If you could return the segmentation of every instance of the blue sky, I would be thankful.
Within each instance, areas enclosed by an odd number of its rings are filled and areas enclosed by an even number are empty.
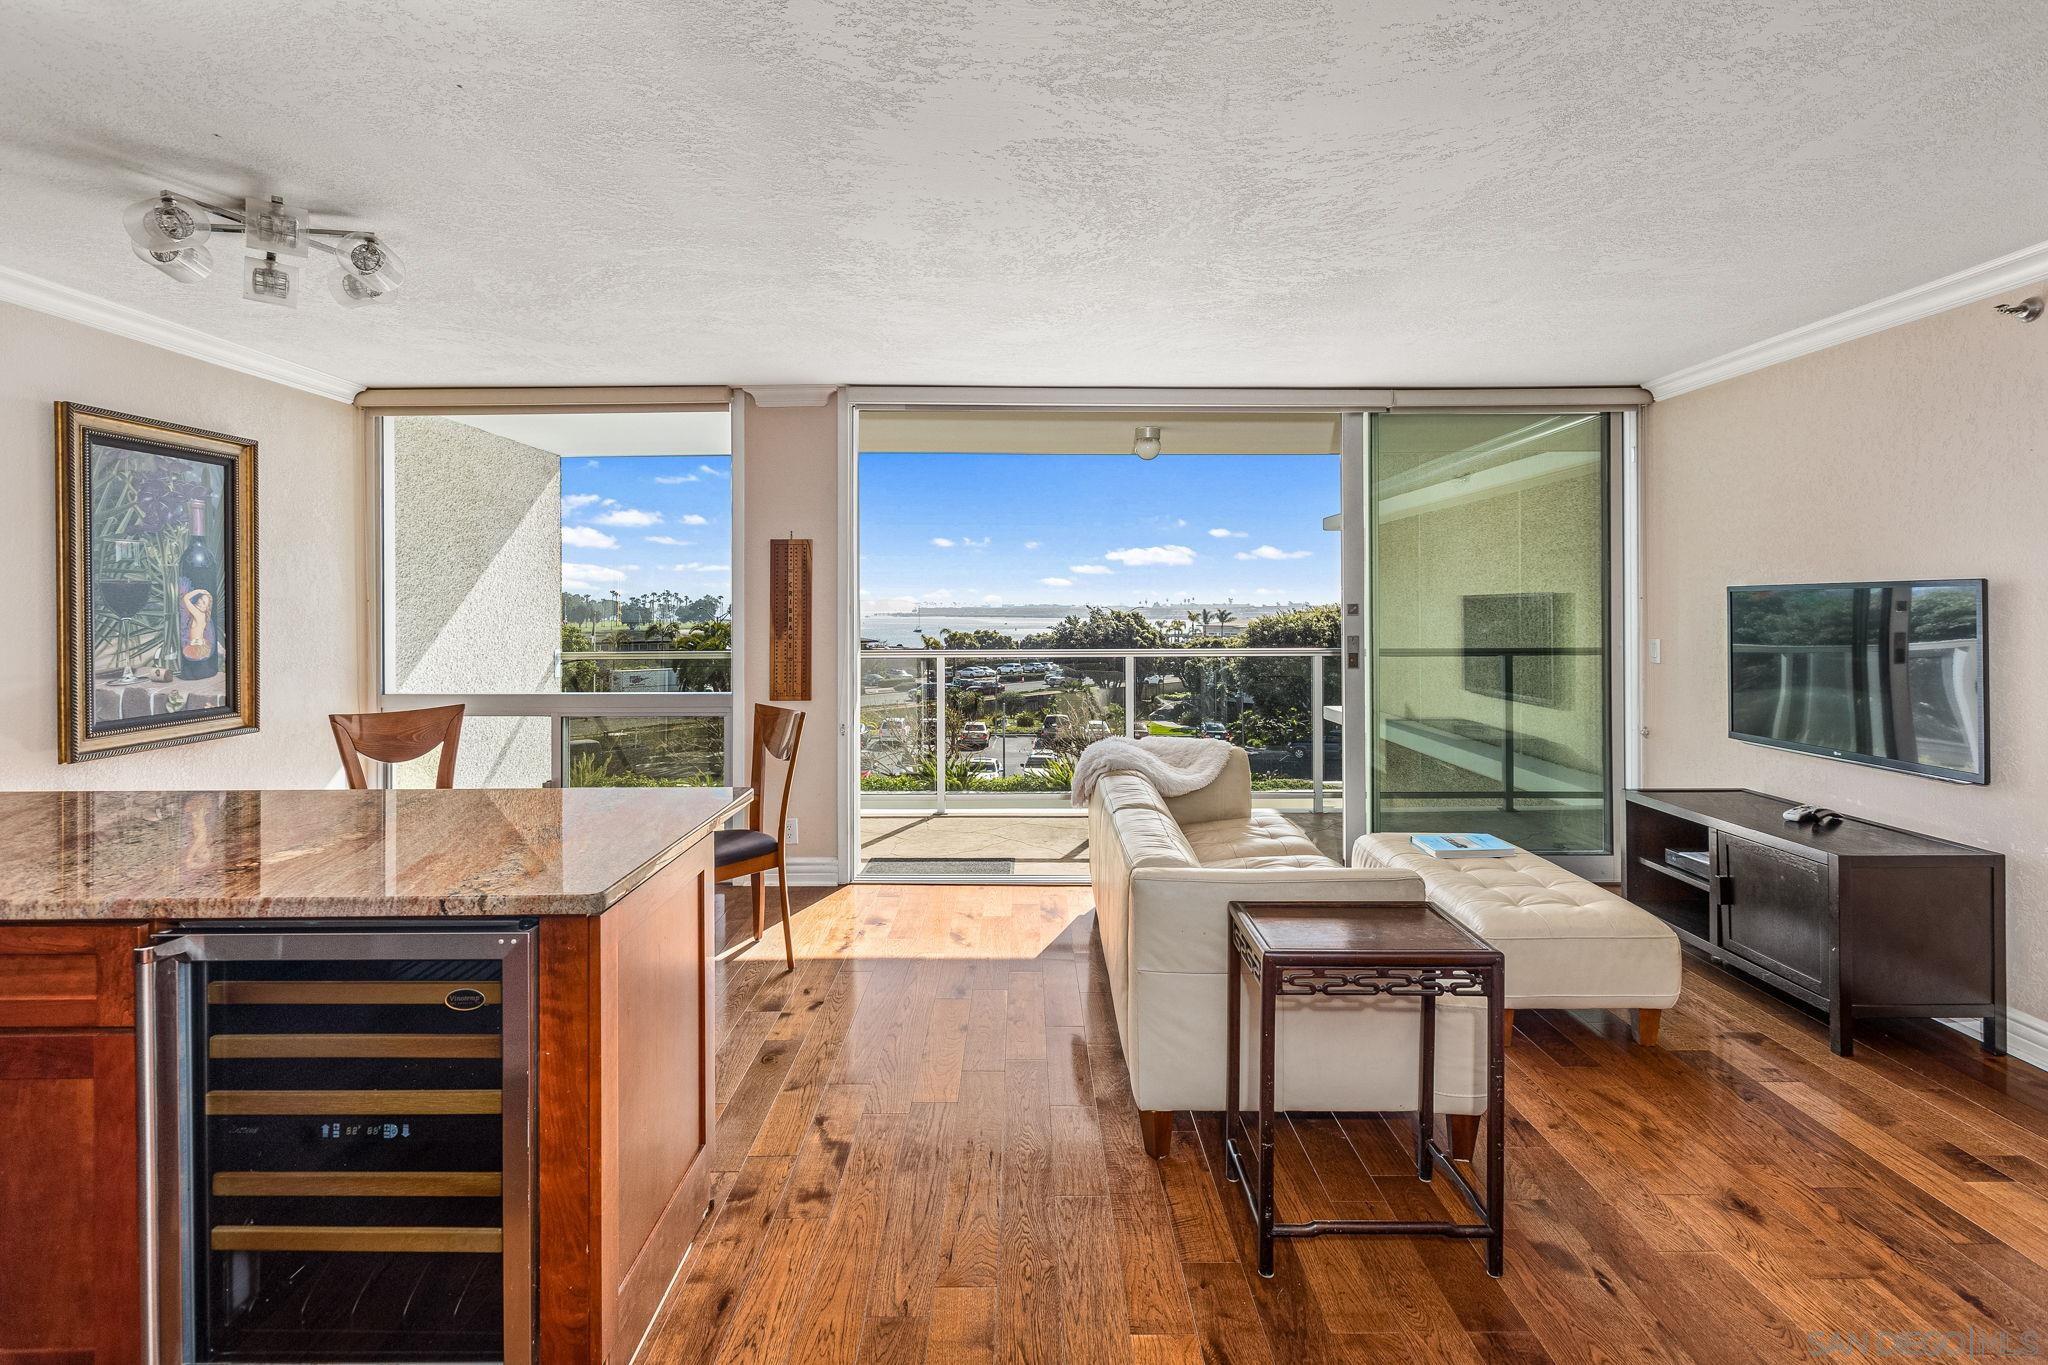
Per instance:
[[[1335,601],[1338,590],[1338,534],[1322,530],[1322,518],[1339,510],[1339,460],[1335,455],[1169,455],[1147,463],[1126,455],[1013,455],[868,452],[860,461],[861,591],[866,612],[906,610],[916,606],[1042,603],[1128,605],[1158,600],[1210,602]]]
[[[634,456],[565,456],[562,461],[562,555],[564,588],[607,599],[615,587],[627,600],[638,594],[666,589],[692,596],[713,593],[730,600],[731,460],[727,455],[638,455]]]

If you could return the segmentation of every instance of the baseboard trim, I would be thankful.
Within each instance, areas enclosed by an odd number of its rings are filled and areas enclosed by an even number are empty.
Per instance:
[[[2048,1071],[2048,1021],[2022,1011],[2008,1009],[2007,1050],[2009,1056],[2043,1071]],[[1976,1040],[1982,1038],[1982,1020],[1973,1019],[1944,1019],[1937,1021]]]
[[[339,402],[351,403],[362,384],[296,363],[9,267],[0,266],[0,300]]]
[[[791,858],[786,861],[791,886],[820,887],[836,887],[841,884],[838,874],[838,862],[835,857],[817,857]]]
[[[1994,295],[2048,277],[2048,243],[2040,243],[1755,343],[1674,372],[1644,385],[1660,401]]]

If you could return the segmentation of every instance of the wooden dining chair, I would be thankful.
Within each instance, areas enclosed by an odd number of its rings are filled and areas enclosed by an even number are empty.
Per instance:
[[[368,785],[361,757],[390,764],[413,760],[440,746],[441,751],[435,787],[452,789],[464,706],[459,705],[362,714],[332,714],[329,718],[351,789],[364,790]]]
[[[752,876],[753,937],[758,941],[765,931],[766,875],[771,868],[777,873],[788,969],[794,969],[793,933],[790,922],[789,881],[781,832],[787,827],[787,815],[804,719],[802,711],[766,704],[754,706],[753,740],[749,779],[755,795],[747,829],[717,831],[714,837],[715,877],[720,884]],[[767,804],[767,782],[771,760],[782,768],[782,787],[772,834],[762,828]]]

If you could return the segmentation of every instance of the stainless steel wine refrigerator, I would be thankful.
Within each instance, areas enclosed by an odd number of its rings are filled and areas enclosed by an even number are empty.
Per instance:
[[[154,1365],[205,1365],[209,1362],[498,1362],[531,1365],[534,1357],[534,1134],[532,1128],[532,937],[529,925],[501,923],[403,928],[382,921],[369,931],[328,924],[283,932],[225,927],[162,935],[140,952],[146,1357]]]

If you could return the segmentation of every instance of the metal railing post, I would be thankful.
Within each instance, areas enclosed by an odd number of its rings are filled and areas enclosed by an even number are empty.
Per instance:
[[[947,776],[946,769],[947,737],[946,714],[946,658],[943,652],[934,656],[934,676],[936,685],[935,704],[934,752],[935,760],[935,812],[941,815],[946,813]]]
[[[1312,811],[1318,815],[1325,811],[1324,698],[1325,675],[1323,654],[1311,655],[1310,664]]]
[[[1124,737],[1131,739],[1136,738],[1135,719],[1136,689],[1136,654],[1126,653],[1124,657],[1125,716]]]
[[[1515,651],[1504,649],[1501,653],[1503,679],[1502,684],[1504,706],[1503,719],[1502,776],[1504,813],[1515,813],[1515,759],[1516,737],[1515,729],[1516,705],[1514,686]]]

